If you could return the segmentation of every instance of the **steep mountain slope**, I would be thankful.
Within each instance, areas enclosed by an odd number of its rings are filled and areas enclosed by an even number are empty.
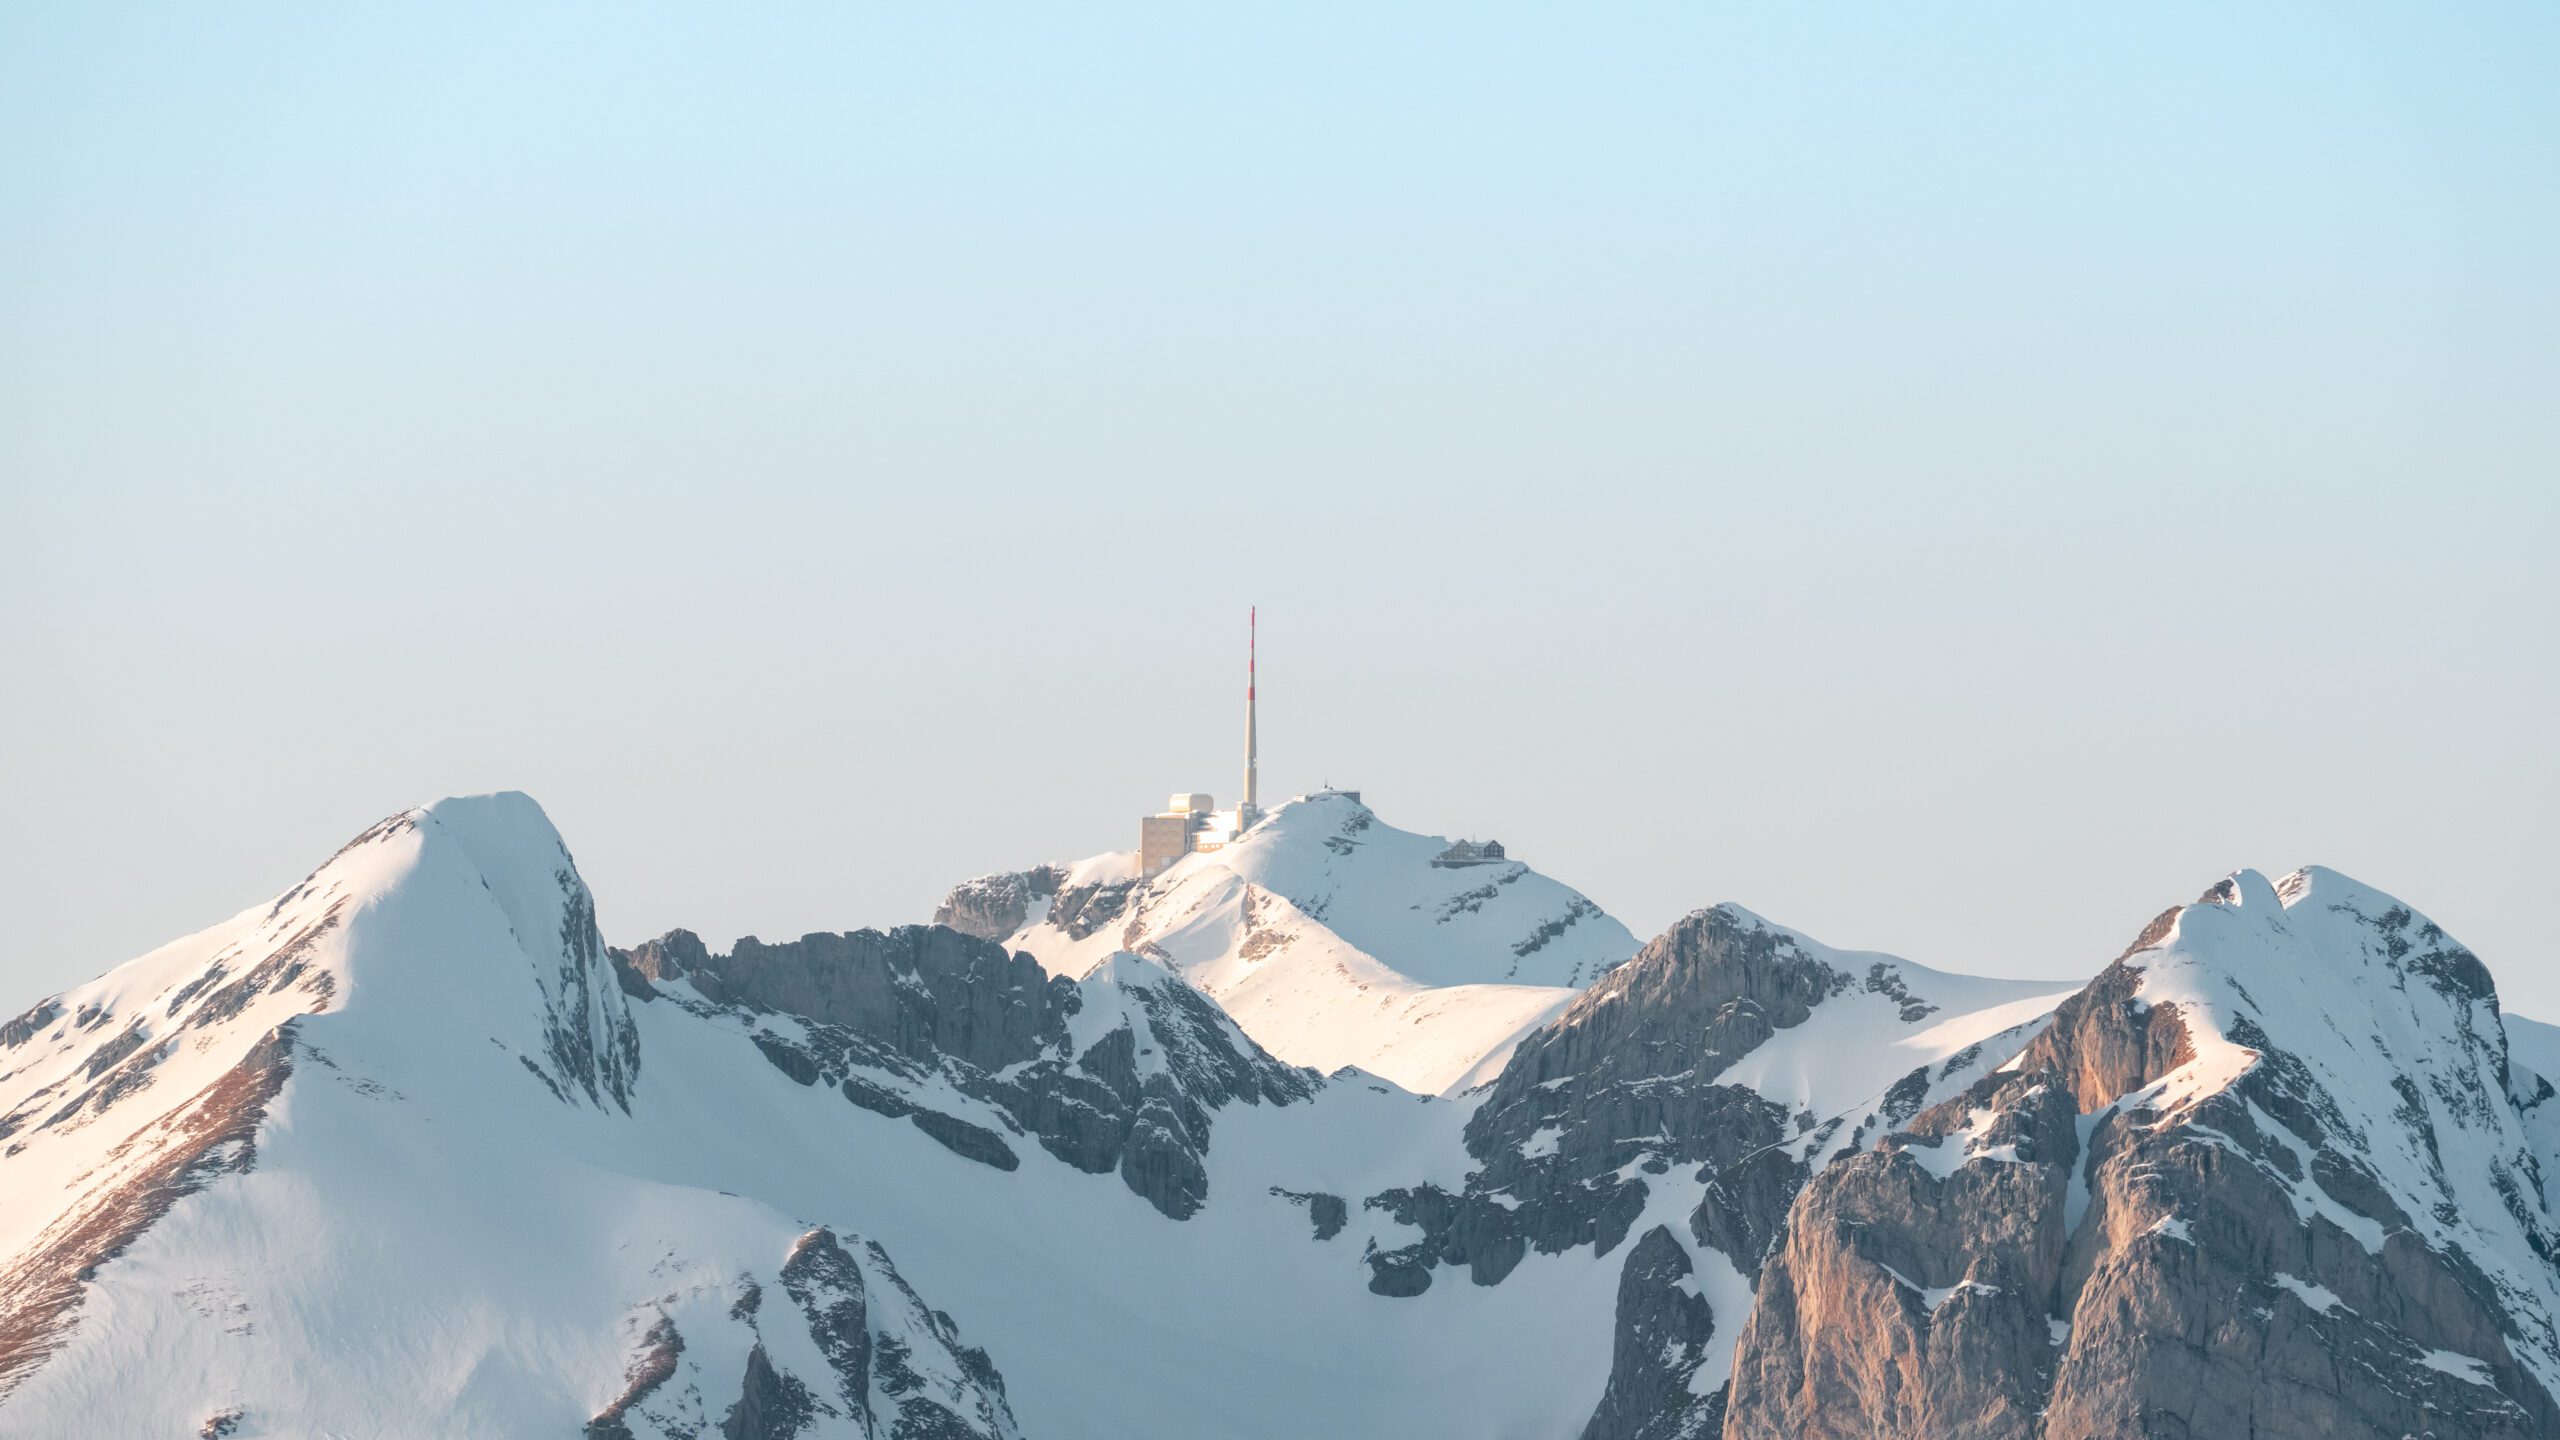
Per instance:
[[[2275,884],[2243,871],[2159,918],[2012,1061],[1809,1183],[1790,1218],[1734,1365],[1728,1437],[1960,1434],[1983,1436],[2545,1436],[2560,1432],[2560,1314],[2548,1081],[2515,1058],[2486,969],[2430,920],[2336,873],[2311,868]]]
[[[983,937],[927,926],[709,947],[687,932],[608,952],[568,853],[529,800],[451,801],[385,821],[283,897],[0,1026],[0,1434],[729,1437],[1498,1437],[2551,1434],[2555,1298],[2547,1183],[2560,1159],[2560,1031],[2500,1015],[2479,964],[2406,907],[2327,872],[2234,881],[2166,917],[2088,986],[1974,980],[1820,942],[1729,905],[1695,912],[1567,1000],[1482,1085],[1444,1099],[1283,1063],[1159,957],[1112,953],[1071,979]],[[1094,877],[1018,898],[1053,913]]]
[[[954,889],[935,919],[1035,956],[1052,974],[1082,975],[1124,950],[1155,958],[1213,997],[1263,1046],[1282,1059],[1326,1071],[1354,1065],[1421,1093],[1441,1093],[1488,1078],[1512,1043],[1637,949],[1636,938],[1587,898],[1516,861],[1440,864],[1449,840],[1395,829],[1346,794],[1325,793],[1284,803],[1239,841],[1220,850],[1187,856],[1150,882],[1136,878],[1133,858],[1122,855],[979,878]]]
[[[642,1085],[639,1035],[605,958],[586,890],[540,811],[519,795],[450,802],[383,821],[279,899],[32,1009],[0,1034],[9,1154],[0,1174],[0,1435],[595,1434],[1014,1435],[1000,1381],[871,1245],[732,1193],[660,1184],[595,1158],[625,1138]]]

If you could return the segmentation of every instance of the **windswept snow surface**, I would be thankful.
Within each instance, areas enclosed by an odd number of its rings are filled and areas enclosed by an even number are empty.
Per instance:
[[[1348,795],[1328,793],[1283,803],[1235,844],[1183,858],[1151,882],[1134,885],[1120,916],[1080,934],[1053,921],[1047,905],[1004,944],[1035,956],[1051,973],[1082,977],[1119,950],[1138,951],[1160,960],[1220,1002],[1258,1043],[1280,1059],[1326,1071],[1352,1065],[1421,1093],[1446,1093],[1489,1079],[1521,1035],[1550,1019],[1581,989],[1635,952],[1636,938],[1586,897],[1515,860],[1445,867],[1433,864],[1451,841],[1395,829]],[[1106,875],[1112,856],[1073,866],[1073,875]]]

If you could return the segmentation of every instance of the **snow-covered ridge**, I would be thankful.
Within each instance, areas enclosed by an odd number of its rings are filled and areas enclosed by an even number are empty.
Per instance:
[[[1032,955],[1054,974],[1082,976],[1117,952],[1143,952],[1215,998],[1261,1045],[1283,1060],[1328,1071],[1351,1065],[1423,1093],[1452,1092],[1490,1077],[1517,1038],[1555,1014],[1580,989],[1635,952],[1636,939],[1588,898],[1517,861],[1444,865],[1450,840],[1396,829],[1349,795],[1328,793],[1284,803],[1233,845],[1185,857],[1151,881],[1138,880],[1126,855],[974,879],[955,889],[938,916]]]
[[[2274,1405],[2500,1440],[2549,1433],[2549,1178],[2560,1157],[2560,1031],[2499,1014],[2485,969],[2419,915],[2329,872],[2232,880],[2163,919],[2086,987],[1973,979],[1823,943],[1733,905],[1698,910],[1585,987],[1526,987],[1561,1004],[1474,1088],[1427,1098],[1357,1072],[1325,1078],[1279,1061],[1183,974],[1178,943],[1103,953],[1072,978],[991,940],[926,925],[709,948],[682,931],[620,953],[601,948],[584,884],[532,802],[493,796],[394,816],[280,898],[1,1025],[0,1434],[787,1436],[1298,1437],[1961,1434],[2035,1440],[2049,1410],[2086,1434],[2108,1404],[2214,1416]],[[1024,918],[1080,943],[1167,903],[1107,859],[1020,890]],[[1167,892],[1242,887],[1273,916],[1326,907],[1321,883],[1187,865]],[[1336,900],[1373,883],[1315,827]],[[1462,1003],[1476,985],[1413,985],[1418,996]],[[1334,934],[1311,919],[1281,954]],[[1910,1381],[1858,1389],[1908,1360]]]
[[[901,1424],[954,1435],[1013,1436],[1000,1379],[867,1243],[733,1194],[648,1181],[628,1157],[640,1087],[640,1036],[597,934],[591,900],[556,832],[529,798],[504,794],[445,802],[385,819],[278,898],[33,1008],[0,1035],[0,1091],[10,1148],[0,1172],[0,1435],[588,1434],[605,1438],[697,1434],[751,1411],[883,1438]]]
[[[2467,1256],[2532,1333],[2516,1353],[2554,1392],[2560,1389],[2560,1196],[2560,1153],[2537,1141],[2546,1080],[2511,1056],[2510,1030],[2486,967],[2433,921],[2371,886],[2322,867],[2307,867],[2272,883],[2257,870],[2238,871],[2177,912],[2166,934],[2125,961],[2141,973],[2138,1002],[2177,1009],[2194,1058],[2122,1103],[2175,1120],[2254,1073],[2303,1107],[2299,1113],[2253,1115],[2264,1134],[2309,1162],[2326,1149],[2391,1202],[2335,1193],[2348,1187],[2278,1172],[2304,1214],[2320,1214],[2378,1254],[2393,1228],[2411,1229],[2433,1250]]]
[[[1724,1418],[1727,1440],[1768,1440],[1804,1432],[1965,1433],[1996,1437],[2100,1433],[2137,1413],[2205,1435],[2282,1414],[2291,1434],[2528,1436],[2560,1428],[2560,1232],[2554,1224],[2549,1084],[2510,1049],[2542,1028],[2505,1021],[2486,967],[2435,924],[2381,891],[2315,866],[2276,881],[2242,870],[2154,920],[2120,959],[2060,1006],[2013,1058],[1818,1172],[1800,1197],[1742,1336]],[[1907,1356],[1923,1384],[1875,1384],[1883,1356]]]

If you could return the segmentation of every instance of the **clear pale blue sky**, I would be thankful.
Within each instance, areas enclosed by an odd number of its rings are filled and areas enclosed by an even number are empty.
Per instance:
[[[1134,817],[1177,787],[1234,794],[1243,607],[1263,607],[1267,790],[1356,783],[1399,825],[1498,837],[1648,933],[1690,906],[1731,898],[1828,939],[1982,972],[2084,974],[2228,868],[2326,862],[2403,895],[2482,951],[2518,1009],[2559,1019],[2560,696],[2560,8],[2460,6],[1074,7],[8,6],[0,32],[0,1010],[271,895],[379,814],[454,792],[523,787],[552,810],[622,941],[686,923],[715,940],[916,919],[961,875],[1131,844]]]

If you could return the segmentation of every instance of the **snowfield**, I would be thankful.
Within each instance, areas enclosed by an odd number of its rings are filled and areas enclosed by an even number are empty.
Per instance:
[[[1728,1234],[1745,1173],[1785,1179],[1753,1224],[1821,1168],[2007,1068],[2077,986],[1953,976],[1881,954],[1841,951],[1731,906],[1700,912],[1646,950],[1578,894],[1519,865],[1434,867],[1445,841],[1395,830],[1339,796],[1285,805],[1240,844],[1136,884],[1123,857],[1098,857],[1037,898],[1005,949],[940,930],[809,937],[810,946],[608,952],[570,853],[532,800],[512,794],[446,801],[384,820],[280,897],[33,1008],[0,1034],[0,1435],[930,1437],[1571,1440],[1622,1393],[1718,1408],[1753,1301],[1759,1253]],[[2463,1245],[2526,1328],[2518,1358],[2552,1384],[2556,1279],[2495,1176],[2560,1165],[2560,1104],[2526,1104],[2560,1068],[2560,1030],[2507,1016],[2458,986],[2409,1001],[2389,943],[2424,923],[2342,876],[2307,870],[2277,887],[2244,872],[2226,903],[2189,907],[2140,959],[2144,1002],[2188,1014],[2195,1056],[2142,1101],[2170,1116],[2261,1062],[2246,1016],[2350,1103],[2379,1175],[2436,1242]],[[1694,1078],[1645,1072],[1647,1004],[1692,1004],[1731,1044]],[[1686,1267],[1670,1290],[1712,1313],[1712,1336],[1655,1342],[1631,1254]],[[1927,1152],[1942,1173],[2003,1158],[1968,1130]],[[1776,1128],[1733,1158],[1695,1114]],[[1952,1316],[1996,1289],[1902,1281]],[[2432,1142],[2395,1105],[2390,1075],[2411,1075]],[[2430,1371],[2489,1386],[2481,1361],[2442,1350]],[[2489,1076],[2522,1107],[2489,1114],[2470,1100]],[[2329,957],[2348,951],[2382,958],[2342,984]],[[2361,1221],[2304,1180],[2302,1205]],[[1117,905],[1084,934],[1055,916]],[[1617,1193],[1595,1233],[1575,1206]]]
[[[1136,882],[1121,855],[1075,863],[1062,891],[1117,882],[1110,923],[1062,926],[1054,901],[1002,941],[1057,973],[1080,977],[1114,953],[1131,950],[1157,958],[1222,1004],[1265,1049],[1285,1060],[1329,1072],[1350,1065],[1422,1093],[1451,1093],[1490,1078],[1519,1036],[1556,1015],[1578,990],[1636,952],[1636,938],[1589,899],[1516,860],[1442,867],[1450,840],[1396,829],[1346,794],[1327,793],[1283,803],[1234,844],[1181,859],[1151,882]]]

